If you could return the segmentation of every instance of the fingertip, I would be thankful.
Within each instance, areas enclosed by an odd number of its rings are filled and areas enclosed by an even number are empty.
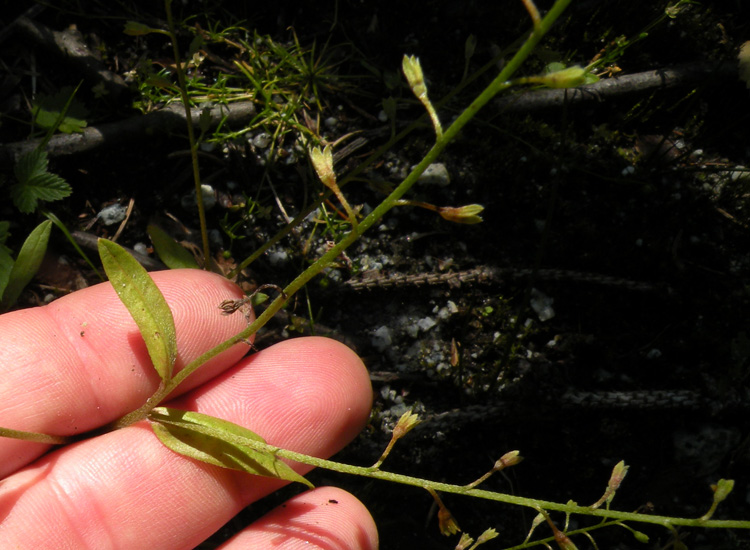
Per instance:
[[[236,550],[252,548],[274,548],[280,550],[340,550],[344,548],[351,550],[376,550],[379,544],[377,529],[373,519],[367,509],[356,497],[341,489],[334,487],[320,487],[293,497],[258,520],[220,547],[221,550]]]

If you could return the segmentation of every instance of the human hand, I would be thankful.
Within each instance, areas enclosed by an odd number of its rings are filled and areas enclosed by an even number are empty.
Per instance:
[[[121,548],[190,549],[206,539],[244,507],[287,483],[224,469],[180,456],[161,444],[144,421],[131,426],[56,449],[42,457],[50,445],[0,438],[0,538],[3,548]],[[108,283],[73,293],[41,308],[22,310],[0,316],[0,427],[65,436],[81,434],[107,424],[140,406],[156,389],[159,383],[137,326]],[[242,359],[248,346],[239,343],[200,368],[171,397],[169,406],[218,416],[251,429],[273,445],[326,458],[345,446],[363,427],[370,413],[371,393],[368,375],[359,358],[345,346],[324,338],[291,339]],[[224,550],[244,548],[369,549],[377,548],[377,530],[366,508],[350,494],[335,488],[317,488],[290,499],[220,547]],[[222,316],[217,305],[224,300],[243,296],[237,287],[218,276],[196,270],[176,270],[151,274],[172,309],[177,331],[178,356],[174,371],[246,327],[243,315]],[[295,470],[303,473],[311,468],[293,463]]]

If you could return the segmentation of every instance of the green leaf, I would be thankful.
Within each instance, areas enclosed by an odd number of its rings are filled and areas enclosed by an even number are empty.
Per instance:
[[[124,28],[123,32],[127,35],[134,36],[141,36],[146,35],[152,33],[164,34],[169,36],[168,32],[161,29],[152,28],[146,25],[139,22],[133,21],[127,21]]]
[[[55,215],[51,212],[47,211],[41,211],[48,219],[52,221],[65,236],[70,243],[78,253],[86,262],[96,274],[100,280],[105,281],[106,279],[92,262],[87,255],[81,248],[75,240],[62,221]]]
[[[0,221],[0,247],[4,247],[4,244],[10,235],[9,229],[10,227],[10,222],[6,221]]]
[[[75,91],[71,86],[62,87],[57,93],[49,96],[41,95],[32,103],[32,111],[34,118],[34,123],[38,126],[46,129],[55,128],[64,133],[82,132],[87,125],[85,118],[89,113],[81,102],[73,98]]]
[[[175,327],[172,314],[166,301],[156,285],[143,267],[126,251],[114,242],[100,238],[98,242],[99,253],[106,273],[120,299],[126,307],[135,321],[145,342],[150,357],[156,370],[163,381],[167,381],[171,378],[172,370],[177,356]]]
[[[48,163],[46,152],[36,149],[22,156],[14,168],[14,174],[19,182],[11,187],[10,192],[14,205],[23,213],[32,213],[36,208],[39,200],[48,201],[55,201],[71,195],[71,187],[63,178],[47,171]]]
[[[213,465],[257,475],[301,483],[313,489],[313,485],[270,451],[258,449],[258,444],[265,444],[264,439],[250,430],[228,421],[196,412],[183,411],[164,407],[156,407],[149,415],[153,431],[164,445],[182,455]]]
[[[10,275],[14,262],[9,252],[4,247],[0,247],[0,298],[2,298],[4,291],[8,284]]]
[[[192,254],[182,246],[158,226],[152,224],[147,227],[148,233],[153,243],[157,253],[162,262],[171,269],[186,268],[200,268]]]
[[[7,309],[15,303],[23,290],[37,272],[45,254],[51,230],[52,223],[46,219],[32,231],[26,239],[9,274],[8,281],[2,296],[2,309]]]

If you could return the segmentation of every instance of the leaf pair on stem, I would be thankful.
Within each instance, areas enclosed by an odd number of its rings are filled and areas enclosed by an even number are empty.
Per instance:
[[[163,444],[179,454],[213,465],[258,475],[302,483],[312,488],[312,484],[267,450],[263,438],[248,429],[222,419],[199,413],[161,407],[148,411],[148,419],[154,432]],[[135,321],[143,338],[154,367],[162,380],[156,395],[163,397],[173,378],[173,368],[177,357],[176,330],[171,310],[159,289],[143,267],[124,249],[112,241],[99,239],[99,250],[104,268],[117,294]],[[153,399],[152,407],[156,407],[160,399]]]

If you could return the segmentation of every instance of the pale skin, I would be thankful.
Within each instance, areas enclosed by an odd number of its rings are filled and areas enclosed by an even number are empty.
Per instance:
[[[0,438],[0,539],[7,548],[105,549],[118,548],[191,549],[210,536],[241,509],[280,487],[283,483],[200,463],[173,453],[156,439],[145,422],[52,450],[49,445]],[[18,311],[0,317],[0,427],[58,435],[77,435],[107,424],[139,406],[157,389],[158,379],[133,321],[108,283],[73,293],[44,307]],[[372,401],[368,375],[360,359],[344,345],[324,338],[301,338],[286,341],[244,358],[248,346],[239,343],[191,376],[166,405],[215,415],[250,428],[274,445],[321,457],[328,457],[349,443],[365,425]],[[323,487],[301,493],[242,531],[220,548],[227,550],[258,548],[292,549],[369,550],[377,548],[377,531],[369,512],[355,497],[337,488]],[[174,313],[179,353],[176,369],[246,327],[243,315],[222,316],[217,304],[242,295],[238,288],[218,276],[195,270],[178,270],[152,274]],[[296,464],[294,468],[303,473],[310,469]]]

